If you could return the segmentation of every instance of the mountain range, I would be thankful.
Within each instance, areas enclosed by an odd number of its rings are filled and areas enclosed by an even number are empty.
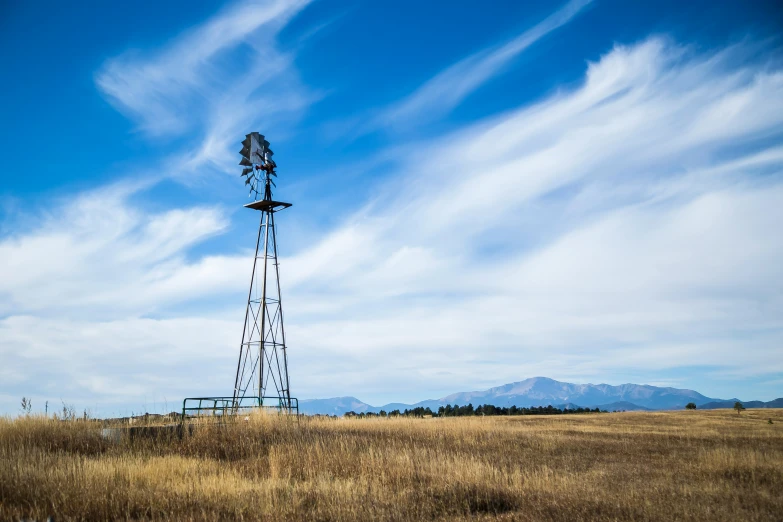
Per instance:
[[[720,399],[707,397],[693,390],[633,384],[614,386],[606,384],[575,384],[558,381],[544,377],[535,377],[481,391],[460,392],[437,399],[425,400],[414,404],[392,403],[376,407],[365,403],[354,397],[343,397],[324,399],[309,399],[300,401],[300,413],[312,414],[342,415],[350,411],[360,413],[411,409],[417,407],[428,407],[435,411],[440,407],[448,404],[464,406],[470,403],[474,405],[489,404],[501,407],[533,407],[550,405],[561,408],[596,407],[609,411],[621,410],[636,411],[681,409],[689,402],[693,402],[701,409],[731,408],[737,399]],[[769,402],[755,401],[742,402],[748,408],[783,407],[783,397]]]

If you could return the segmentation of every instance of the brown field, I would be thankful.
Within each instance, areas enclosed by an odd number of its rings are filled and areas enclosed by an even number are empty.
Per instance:
[[[739,415],[730,410],[511,417],[408,419],[301,419],[259,415],[246,422],[225,426],[202,426],[184,439],[103,441],[98,423],[48,421],[40,418],[0,419],[0,520],[38,519],[73,520],[151,519],[156,520],[518,520],[702,520],[706,521],[783,520],[783,410],[748,410]]]

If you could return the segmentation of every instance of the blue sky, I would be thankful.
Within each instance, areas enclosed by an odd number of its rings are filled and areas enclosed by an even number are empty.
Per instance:
[[[241,207],[248,201],[239,174],[237,150],[244,134],[257,129],[271,140],[281,174],[276,195],[295,204],[280,217],[281,266],[293,392],[301,398],[353,395],[371,403],[421,400],[542,375],[571,382],[644,383],[692,388],[712,397],[768,400],[783,395],[783,110],[782,17],[777,2],[492,2],[304,2],[139,2],[82,5],[5,3],[0,9],[3,163],[0,174],[0,412],[13,413],[23,395],[32,397],[35,409],[62,401],[104,415],[170,408],[185,396],[231,393],[257,216]]]

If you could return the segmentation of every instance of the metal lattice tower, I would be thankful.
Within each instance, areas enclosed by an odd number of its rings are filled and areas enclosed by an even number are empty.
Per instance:
[[[280,285],[278,255],[275,224],[275,214],[292,204],[272,200],[273,177],[277,176],[271,150],[263,135],[254,132],[247,135],[242,144],[240,165],[244,166],[242,177],[246,176],[245,185],[250,185],[250,194],[254,201],[244,207],[260,211],[260,221],[241,344],[234,388],[234,404],[241,404],[244,398],[258,398],[259,405],[276,407],[290,413],[295,407],[291,397]]]

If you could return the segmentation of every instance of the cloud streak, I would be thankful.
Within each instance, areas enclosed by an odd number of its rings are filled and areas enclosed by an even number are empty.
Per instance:
[[[279,29],[309,2],[272,0],[264,2],[238,2],[228,7],[200,26],[183,34],[162,50],[147,56],[137,52],[128,52],[107,62],[96,76],[96,84],[114,106],[139,123],[141,130],[152,135],[162,135],[182,132],[194,124],[193,117],[201,111],[191,111],[193,104],[209,100],[227,85],[224,64],[226,53],[242,45],[258,52],[269,51],[271,41]],[[259,67],[257,58],[250,53],[242,63],[236,64],[230,79]],[[265,59],[270,62],[280,59],[271,52]]]
[[[588,67],[583,86],[433,141],[407,147],[396,188],[316,245],[286,262],[292,288],[290,337],[295,345],[331,353],[341,364],[351,360],[358,367],[411,369],[405,378],[420,389],[477,388],[539,374],[586,381],[598,375],[632,373],[637,359],[645,359],[649,371],[703,363],[749,375],[783,371],[783,359],[770,355],[781,342],[783,307],[779,259],[783,254],[783,243],[774,232],[783,199],[781,150],[768,139],[783,132],[783,76],[779,70],[736,66],[726,53],[699,55],[658,37],[633,46],[619,46]],[[332,380],[334,396],[350,392],[353,366]],[[386,371],[365,370],[379,389],[394,386]],[[678,359],[656,356],[691,345]],[[318,306],[324,295],[333,296],[328,310]],[[433,376],[425,368],[438,368],[448,375]],[[466,373],[466,366],[481,365],[478,374]],[[739,349],[748,356],[737,362]]]
[[[571,0],[561,8],[536,25],[502,44],[478,51],[443,70],[426,82],[407,97],[388,108],[377,120],[379,125],[398,127],[411,127],[424,120],[435,120],[445,115],[461,103],[464,99],[502,71],[513,59],[540,40],[572,20],[589,4],[592,0]]]
[[[500,74],[522,53],[531,46],[574,19],[590,5],[593,0],[569,0],[565,5],[534,26],[503,42],[480,50],[454,63],[432,77],[407,96],[379,110],[370,111],[365,116],[332,123],[328,126],[330,136],[355,137],[381,130],[402,131],[443,118],[479,88]]]
[[[39,216],[37,228],[25,234],[0,239],[0,253],[6,268],[14,277],[0,279],[0,316],[31,314],[62,317],[90,317],[103,320],[152,313],[173,304],[209,294],[210,290],[223,292],[240,284],[233,258],[205,256],[194,262],[187,260],[188,251],[206,239],[225,232],[228,222],[222,209],[207,207],[176,208],[155,214],[141,211],[128,202],[138,191],[121,185],[107,187],[81,195],[73,201],[54,207],[51,214]]]

